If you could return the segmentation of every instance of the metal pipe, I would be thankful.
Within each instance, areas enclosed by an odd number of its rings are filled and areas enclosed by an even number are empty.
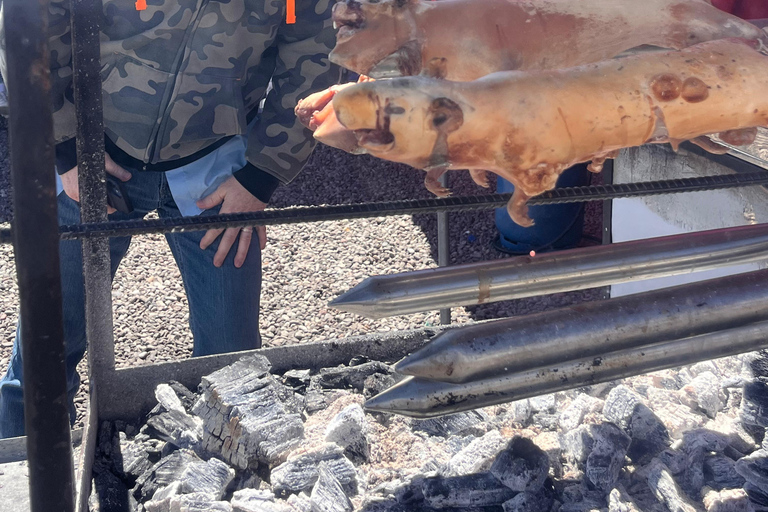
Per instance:
[[[81,223],[102,222],[107,221],[106,202],[105,160],[100,53],[100,25],[103,14],[102,0],[73,0],[71,15],[74,99],[77,118],[77,149]],[[86,335],[88,341],[89,383],[91,387],[106,379],[115,368],[111,289],[111,276],[109,242],[108,238],[92,238],[83,240],[83,271],[85,291]]]
[[[438,265],[441,267],[447,267],[450,263],[450,246],[449,225],[448,212],[437,212],[437,230],[438,252]],[[450,308],[442,308],[440,311],[440,324],[447,325],[451,323],[451,312]],[[443,187],[448,187],[447,176],[445,172],[438,180]]]
[[[518,400],[539,395],[585,386],[721,357],[757,350],[768,346],[768,321],[702,335],[604,354],[599,357],[591,357],[562,362],[546,367],[526,370],[498,377],[462,384],[453,384],[410,377],[366,402],[365,408],[371,411],[393,413],[420,418],[426,418],[455,413]]]
[[[593,288],[606,285],[688,273],[768,259],[768,223],[677,235],[555,252],[532,257],[528,256],[389,275],[368,278],[330,303],[335,308],[373,318],[401,315],[447,307],[454,307]]]
[[[47,38],[48,18],[48,1],[6,0],[3,6],[7,20],[13,20],[5,25],[10,106],[10,134],[12,181],[14,208],[13,233],[20,306],[20,329],[23,336],[22,351],[24,386],[25,425],[29,473],[30,507],[32,512],[72,512],[74,508],[74,474],[67,392],[59,252],[59,240],[55,180],[53,123],[50,98],[51,84]]]
[[[597,301],[519,317],[468,326],[443,332],[424,348],[408,356],[396,364],[395,369],[400,373],[439,381],[461,383],[501,374],[527,370],[581,357],[595,357],[603,353],[711,332],[768,319],[768,269],[749,273],[715,279],[601,301]]]

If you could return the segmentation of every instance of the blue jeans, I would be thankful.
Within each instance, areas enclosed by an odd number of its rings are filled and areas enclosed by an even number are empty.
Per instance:
[[[219,268],[214,267],[213,260],[219,240],[203,251],[198,246],[206,231],[167,234],[166,238],[181,273],[190,308],[190,326],[194,340],[193,357],[259,348],[261,344],[258,325],[261,282],[261,257],[258,237],[255,231],[244,265],[238,269],[234,267],[234,256],[238,240],[228,254],[225,263]],[[71,420],[76,419],[73,400],[80,383],[76,368],[86,349],[84,293],[81,242],[76,240],[60,241],[64,329],[66,348],[67,379]],[[135,210],[132,214],[113,213],[109,220],[139,219],[149,212],[156,210],[161,218],[174,218],[182,216],[171,194],[165,175],[159,172],[132,172],[133,177],[124,185]],[[0,438],[24,435],[23,388],[21,348],[22,339],[18,329],[8,370],[0,383]],[[60,225],[79,223],[79,205],[62,192],[58,198],[58,212]],[[113,277],[130,244],[131,237],[110,238],[111,271]],[[218,214],[217,208],[205,211],[201,215]]]

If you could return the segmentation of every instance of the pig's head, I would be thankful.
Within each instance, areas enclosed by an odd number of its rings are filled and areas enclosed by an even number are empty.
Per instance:
[[[333,100],[333,106],[339,121],[344,127],[353,131],[359,146],[369,154],[383,159],[407,164],[420,169],[447,166],[447,136],[462,126],[464,119],[463,107],[460,100],[451,91],[451,83],[424,77],[405,77],[363,83],[355,85],[337,93]]]
[[[335,47],[329,56],[331,61],[354,72],[378,78],[390,76],[406,76],[418,74],[421,67],[421,52],[416,21],[416,13],[432,7],[422,0],[340,0],[334,5],[332,14],[334,25],[338,29]]]

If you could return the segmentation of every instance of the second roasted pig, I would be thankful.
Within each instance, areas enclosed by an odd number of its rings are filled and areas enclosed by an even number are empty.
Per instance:
[[[631,49],[648,45],[668,49],[680,49],[709,40],[733,37],[767,40],[765,32],[741,19],[718,9],[705,0],[348,0],[341,0],[333,8],[333,20],[338,29],[336,46],[329,56],[331,61],[356,72],[376,78],[417,75],[435,58],[446,59],[446,79],[468,82],[496,71],[564,68],[608,59]]]

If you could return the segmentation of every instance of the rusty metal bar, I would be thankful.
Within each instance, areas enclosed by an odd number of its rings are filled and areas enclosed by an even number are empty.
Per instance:
[[[53,122],[50,98],[51,88],[47,34],[48,0],[7,0],[4,5],[7,20],[14,20],[5,26],[8,70],[8,90],[13,102],[10,109],[10,138],[13,194],[15,213],[13,224],[14,244],[19,291],[24,385],[25,422],[29,472],[30,504],[32,512],[72,512],[74,508],[74,474],[67,392],[59,252],[59,242],[54,164]]]
[[[99,36],[102,13],[102,0],[73,0],[71,20],[72,33],[74,98],[77,117],[77,148],[81,222],[103,222],[107,220],[106,205],[105,159]],[[90,386],[96,386],[113,372],[115,367],[112,309],[109,240],[105,238],[83,239],[83,272],[85,287],[86,334],[88,343]]]

